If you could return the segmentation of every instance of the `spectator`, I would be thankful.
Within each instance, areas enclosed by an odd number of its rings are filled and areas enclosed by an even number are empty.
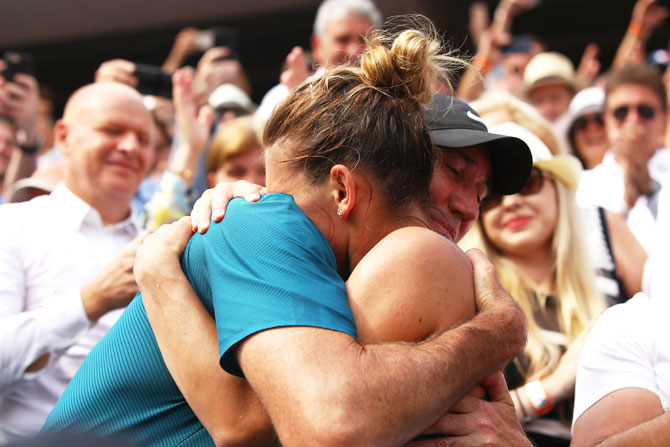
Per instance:
[[[14,124],[15,130],[14,134],[16,143],[10,161],[3,174],[3,185],[1,190],[5,196],[13,183],[32,174],[37,166],[37,157],[42,144],[38,131],[38,109],[40,100],[37,80],[31,75],[23,73],[15,73],[13,79],[4,79],[0,76],[0,114],[11,118]],[[0,61],[1,68],[4,62]]]
[[[661,187],[658,182],[662,176],[670,172],[670,154],[660,148],[667,121],[667,101],[665,88],[660,75],[652,67],[641,65],[629,65],[613,72],[609,75],[605,89],[605,123],[611,147],[607,152],[599,166],[583,173],[577,195],[578,203],[583,206],[598,205],[617,213],[625,214],[631,231],[648,253],[655,239],[656,194]]]
[[[311,40],[312,54],[320,69],[313,73],[315,77],[322,74],[324,70],[347,64],[357,65],[359,58],[365,47],[364,37],[372,30],[381,26],[382,16],[372,0],[324,0],[317,11]],[[288,70],[282,74],[283,81],[267,92],[255,114],[256,121],[260,123],[267,121],[277,105],[288,96],[290,91],[310,76],[302,49],[296,46],[287,57]]]
[[[579,162],[570,155],[553,155],[541,141],[527,130],[515,123],[504,123],[492,127],[492,131],[522,138],[527,142],[533,154],[533,172],[527,185],[517,194],[504,197],[492,193],[481,202],[482,213],[472,232],[474,245],[481,248],[497,267],[503,287],[521,304],[529,323],[528,343],[522,354],[506,368],[505,373],[517,411],[517,416],[528,436],[538,447],[570,444],[570,415],[577,364],[590,323],[605,307],[604,298],[597,290],[584,243],[581,238],[579,219],[572,197],[579,178]]]
[[[577,93],[569,105],[570,121],[568,127],[568,139],[571,151],[580,161],[584,169],[592,169],[602,162],[605,153],[609,147],[609,143],[604,123],[604,112],[605,94],[603,89],[599,87],[589,87]]]
[[[115,321],[137,290],[132,271],[134,256],[141,239],[130,209],[130,201],[154,160],[154,132],[152,120],[138,93],[126,86],[114,83],[100,83],[83,87],[72,95],[66,106],[63,117],[55,126],[55,140],[65,157],[64,181],[50,194],[28,202],[0,206],[0,365],[0,437],[11,440],[35,434],[90,350]]]
[[[15,133],[16,131],[14,121],[11,117],[0,115],[0,205],[3,201],[3,186],[6,172],[9,166],[12,155],[16,146],[16,138]]]
[[[380,238],[374,233],[381,228],[383,235],[397,225],[402,227],[406,224],[400,221],[386,218],[398,212],[404,216],[414,213],[414,198],[426,197],[434,158],[423,150],[433,150],[423,122],[423,116],[416,100],[426,100],[430,97],[430,79],[415,78],[417,69],[401,70],[392,62],[398,60],[376,43],[363,65],[368,70],[335,69],[309,85],[303,85],[273,115],[265,134],[268,146],[268,182],[273,188],[281,188],[283,183],[288,190],[293,192],[299,203],[311,204],[305,208],[322,231],[326,230],[336,256],[332,260],[332,269],[337,261],[343,274],[348,276],[348,269],[355,267],[365,252],[365,247],[370,247]],[[358,361],[367,362],[367,357],[347,350],[341,351],[337,347],[342,339],[349,347],[352,343],[351,337],[335,331],[293,326],[313,326],[315,324],[306,320],[288,323],[289,326],[275,332],[271,329],[251,335],[244,345],[263,333],[272,333],[272,339],[275,340],[283,335],[296,336],[302,340],[297,345],[289,340],[283,340],[281,350],[273,348],[263,356],[265,366],[269,367],[269,373],[256,374],[253,359],[251,364],[241,365],[253,386],[260,386],[264,383],[275,383],[281,386],[269,389],[263,386],[262,389],[266,398],[263,398],[280,438],[286,444],[337,443],[345,436],[349,445],[351,442],[386,445],[404,443],[422,429],[414,424],[425,417],[427,413],[439,408],[437,415],[427,417],[427,420],[435,420],[448,405],[439,404],[436,406],[431,402],[436,393],[449,393],[443,389],[444,381],[449,376],[450,387],[460,379],[471,374],[450,374],[440,379],[436,387],[425,387],[425,381],[433,381],[431,371],[440,371],[441,376],[446,364],[436,368],[427,367],[423,362],[419,363],[400,361],[414,370],[411,374],[399,374],[395,371],[396,366],[389,369],[385,362],[390,361],[394,365],[417,347],[404,345],[374,345],[366,348],[374,350],[376,346],[390,351],[375,357],[384,363],[379,368],[368,369],[366,366],[361,370],[346,365],[352,358],[347,352],[351,352]],[[220,230],[229,231],[237,220],[235,217],[246,213],[244,209],[257,209],[256,217],[250,220],[238,236],[259,238],[258,241],[270,241],[277,237],[271,235],[281,228],[281,221],[273,220],[266,222],[261,211],[282,196],[266,195],[256,206],[239,203],[230,204],[243,206],[204,237],[196,237],[184,260],[187,271],[203,260],[198,245],[204,241],[208,245],[225,239],[234,241],[225,236],[222,240]],[[187,376],[173,372],[173,377],[179,377],[180,385],[189,388],[193,384],[186,379],[205,373],[213,381],[208,384],[217,395],[225,390],[217,384],[233,379],[214,370],[218,366],[207,358],[197,357],[205,352],[180,351],[188,356],[195,354],[196,362],[190,362],[185,370],[179,370]],[[69,403],[81,405],[79,423],[88,424],[93,419],[110,417],[107,411],[98,411],[92,416],[86,403],[94,395],[82,396],[83,389],[72,386],[67,398],[65,396],[58,408],[52,415],[55,426],[67,421]],[[425,41],[425,35],[410,31],[400,34],[393,51],[403,52],[407,49],[403,43],[405,38],[412,42],[406,46],[415,51],[403,53],[417,62],[431,60],[426,53],[437,50],[433,42]],[[207,426],[207,423],[222,423],[215,410],[212,414],[210,408],[225,405],[230,413],[231,402],[212,397],[209,391],[198,397],[199,392],[186,391],[194,400],[190,402]],[[272,282],[274,290],[287,279],[292,287],[302,287],[313,276],[311,273],[298,280],[293,276],[299,273],[318,272],[323,268],[303,261],[297,262],[276,260],[281,263],[281,271],[291,272],[290,278],[284,279],[283,275],[276,275]],[[299,354],[296,362],[307,363],[285,376],[283,362],[275,363],[270,357],[277,353],[283,356],[315,348],[326,355],[318,354],[322,360],[328,363],[325,369],[320,369],[321,361],[314,362],[313,354]],[[82,373],[89,377],[101,377],[95,369],[106,365],[98,363],[105,355],[99,352],[107,347],[119,346],[115,341],[103,342],[96,348],[96,353],[90,354]],[[288,312],[302,319],[332,314],[332,307],[327,307],[329,293],[319,295],[318,312]],[[230,266],[259,268],[274,257],[264,257],[263,263],[252,262],[254,257],[243,255],[243,262],[234,262]],[[231,298],[238,294],[220,294],[224,285],[204,286],[215,293],[217,307],[225,302],[224,296]],[[388,81],[412,72],[414,81],[401,84],[400,88],[390,87]],[[230,308],[231,312],[225,311],[225,326],[220,327],[222,336],[228,332],[222,329],[234,324],[233,308],[243,312],[245,306]],[[224,363],[230,371],[239,373],[235,354],[224,354]],[[484,188],[483,173],[484,165],[474,168],[464,167],[463,170],[478,169],[477,188]],[[454,248],[447,240],[424,230],[420,231],[446,247]],[[288,400],[285,397],[276,402],[277,395],[272,391],[290,388]],[[440,262],[446,251],[439,255],[440,250],[430,256],[430,263]],[[294,292],[287,295],[294,304],[288,304],[291,309],[301,301]],[[102,377],[104,381],[117,379],[117,373],[107,371]],[[127,312],[119,325],[130,323],[134,310]],[[419,143],[423,154],[416,160],[416,150],[404,150],[404,147],[415,148]],[[328,156],[310,157],[310,151],[324,150]],[[143,378],[132,373],[128,377],[130,383],[138,383]],[[403,107],[401,115],[397,115],[396,107],[409,99],[408,108]],[[292,213],[273,212],[273,219],[278,217],[289,218]],[[268,251],[283,256],[296,249]],[[347,165],[357,166],[353,177],[345,170]],[[376,132],[381,124],[390,125],[388,132]],[[257,247],[256,242],[243,243],[245,250]],[[219,253],[227,256],[235,256],[236,248]],[[282,237],[283,243],[293,244],[294,236]],[[396,241],[412,246],[413,237]],[[319,280],[317,291],[332,282]],[[379,200],[387,195],[388,190],[395,191],[392,199]],[[138,298],[131,309],[141,309],[142,303]],[[380,421],[373,424],[362,422],[362,417]],[[417,99],[405,96],[415,91],[421,92]],[[393,389],[393,397],[376,388]],[[175,255],[171,266],[181,272]],[[360,118],[359,112],[364,114],[360,122],[353,121],[349,114]],[[214,263],[216,259],[225,260],[221,256],[208,257],[208,262]],[[406,249],[397,246],[395,239],[388,247],[395,247],[406,253]],[[311,258],[318,253],[317,247],[308,250]],[[304,423],[296,423],[285,418],[306,419]],[[415,401],[417,390],[410,389],[419,385],[421,396]],[[164,339],[167,334],[161,331],[156,332],[158,339]],[[296,411],[285,412],[280,409],[283,404]],[[403,161],[394,157],[388,158],[388,152],[397,153],[397,157],[403,157]],[[389,134],[399,132],[403,137],[389,138]],[[281,307],[262,300],[281,313]],[[197,334],[197,338],[202,338],[200,335],[189,331],[185,335],[189,338]],[[253,312],[256,316],[265,315],[264,309]],[[348,407],[352,402],[355,406],[341,411],[340,404]],[[372,186],[376,192],[368,196],[368,186]],[[326,327],[332,327],[335,321],[341,321],[342,318],[333,319]],[[378,377],[372,371],[389,371]],[[154,258],[152,249],[145,252],[149,258]],[[433,325],[426,320],[423,332]],[[383,63],[373,64],[375,54]],[[308,288],[306,297],[312,296],[314,289]],[[393,413],[387,404],[395,400]],[[302,240],[310,233],[300,230]],[[234,412],[234,421],[239,421],[239,412]],[[318,114],[319,120],[310,119],[311,114]],[[390,382],[401,381],[398,386],[389,386]],[[484,314],[475,318],[481,325]],[[242,324],[247,330],[259,327]],[[105,396],[114,399],[115,393],[105,393]],[[170,433],[155,433],[157,436],[171,436]],[[374,167],[377,160],[386,167]],[[168,287],[168,293],[177,292],[174,287]],[[165,373],[151,375],[151,381]],[[356,202],[354,202],[354,190],[359,191]],[[72,400],[77,394],[84,402]],[[499,320],[492,324],[499,329],[505,326],[499,326]],[[351,394],[347,390],[351,384],[355,388]],[[411,57],[417,50],[422,57]],[[507,316],[508,309],[496,317]],[[191,234],[184,234],[183,227],[179,239]],[[390,212],[385,209],[388,204],[393,204]],[[207,353],[215,346],[208,343]],[[416,187],[406,188],[406,184],[416,184]],[[350,104],[360,104],[362,107],[349,107]],[[117,335],[128,329],[122,326]],[[329,374],[335,374],[335,380],[330,380]],[[349,185],[345,190],[336,185]],[[177,343],[183,348],[184,338]],[[203,365],[202,368],[193,368],[194,364]],[[389,335],[396,332],[389,326]],[[419,340],[428,334],[416,335]],[[363,396],[356,389],[360,384]],[[371,95],[374,101],[369,102],[366,98]],[[209,297],[203,295],[206,306]],[[520,179],[510,177],[512,183]],[[485,363],[493,359],[487,355]],[[167,261],[169,258],[162,255],[159,257]],[[143,277],[143,271],[138,271],[138,276]],[[358,406],[359,399],[366,404]],[[376,72],[384,75],[377,79]],[[167,360],[167,364],[174,365],[172,360]],[[501,354],[497,348],[494,356]],[[269,382],[260,377],[269,377]],[[102,427],[111,427],[103,422]],[[402,350],[394,354],[397,347]],[[271,379],[268,374],[277,375]],[[431,315],[435,316],[432,305]],[[411,317],[408,321],[418,321]],[[342,326],[334,327],[342,331]],[[416,408],[413,403],[421,403]],[[318,304],[309,298],[307,301]],[[346,299],[341,293],[338,297]],[[412,396],[408,402],[405,397]],[[480,367],[480,361],[474,363]],[[202,429],[198,433],[204,436]],[[211,433],[220,433],[212,429]],[[459,234],[455,229],[452,234]],[[117,411],[124,411],[114,406]],[[401,263],[390,263],[397,266]],[[402,395],[395,394],[398,390]]]
[[[530,60],[525,69],[523,77],[528,99],[549,122],[554,123],[564,117],[569,108],[570,102],[577,90],[574,67],[568,58],[558,52],[545,52],[536,55]]]
[[[239,180],[243,180],[260,185],[265,185],[265,172],[263,154],[259,137],[254,127],[252,117],[240,117],[228,122],[221,127],[215,135],[208,151],[206,161],[206,170],[208,183],[211,189],[221,182],[233,182]]]
[[[610,304],[621,303],[640,291],[643,266],[647,255],[628,229],[624,221],[616,214],[595,206],[578,207],[585,234],[584,240],[592,265],[595,270],[597,289],[607,297]],[[491,97],[472,102],[489,125],[496,125],[509,122],[517,124],[532,132],[532,136],[540,139],[553,155],[561,155],[565,153],[552,132],[548,122],[531,106],[511,96],[495,98]]]

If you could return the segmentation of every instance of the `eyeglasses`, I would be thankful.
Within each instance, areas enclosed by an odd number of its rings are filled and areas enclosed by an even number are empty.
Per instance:
[[[580,131],[586,129],[590,123],[594,123],[601,127],[605,125],[604,124],[603,117],[601,113],[597,113],[589,116],[582,116],[576,119],[573,125],[574,131]]]
[[[517,193],[523,195],[530,195],[538,193],[543,188],[545,175],[542,170],[534,167],[531,172],[527,184]],[[502,201],[502,195],[498,193],[489,193],[480,203],[480,212],[486,212],[500,205]]]
[[[647,104],[639,104],[636,106],[623,105],[613,109],[611,113],[617,121],[622,122],[627,118],[630,109],[635,108],[637,111],[638,116],[645,120],[650,120],[654,118],[656,111],[654,107]]]

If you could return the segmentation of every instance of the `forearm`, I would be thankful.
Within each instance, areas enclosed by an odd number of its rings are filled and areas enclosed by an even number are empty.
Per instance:
[[[30,177],[37,167],[37,154],[27,154],[17,148],[13,151],[11,159],[4,178],[2,191],[5,199],[9,199],[8,195],[12,186],[15,182],[24,178]]]
[[[525,340],[525,325],[519,325],[517,312],[487,312],[424,343],[416,344],[384,344],[361,347],[343,334],[309,328],[288,328],[262,332],[251,337],[242,344],[238,358],[246,376],[266,406],[283,445],[403,445],[434,423],[449,408],[486,376],[501,368],[519,352]],[[295,348],[288,361],[287,351]]]
[[[218,445],[274,445],[274,431],[259,400],[246,381],[228,374],[221,369],[218,360],[219,356],[215,322],[196,295],[180,269],[171,275],[169,280],[159,282],[143,281],[140,285],[147,314],[166,364],[174,380],[194,412]]]
[[[29,373],[40,371],[53,362],[83,334],[87,331],[91,324],[87,319],[77,293],[73,290],[72,299],[60,299],[46,307],[32,311],[19,313],[3,319],[0,323],[0,395],[18,383],[34,378],[38,375]]]

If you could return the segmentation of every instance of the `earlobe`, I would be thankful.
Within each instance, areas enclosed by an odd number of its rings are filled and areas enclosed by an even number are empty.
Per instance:
[[[355,204],[356,186],[352,172],[345,165],[336,165],[331,168],[330,175],[330,181],[332,188],[332,194],[335,204],[335,212],[340,218],[347,219]]]
[[[58,120],[54,127],[54,145],[59,149],[61,153],[65,156],[69,155],[69,151],[67,147],[67,143],[68,131],[66,124],[62,120]]]

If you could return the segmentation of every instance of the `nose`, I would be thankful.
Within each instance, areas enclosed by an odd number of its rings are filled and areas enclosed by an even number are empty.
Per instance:
[[[125,151],[136,151],[140,149],[141,145],[139,138],[135,132],[127,131],[122,135],[118,144],[118,148]]]
[[[521,195],[519,194],[514,194],[510,195],[504,195],[502,196],[501,205],[504,209],[513,209],[519,206],[521,202]]]
[[[469,222],[473,222],[479,217],[479,203],[477,199],[477,192],[473,190],[474,191],[463,191],[453,194],[449,203],[451,211],[459,215],[463,221]]]

